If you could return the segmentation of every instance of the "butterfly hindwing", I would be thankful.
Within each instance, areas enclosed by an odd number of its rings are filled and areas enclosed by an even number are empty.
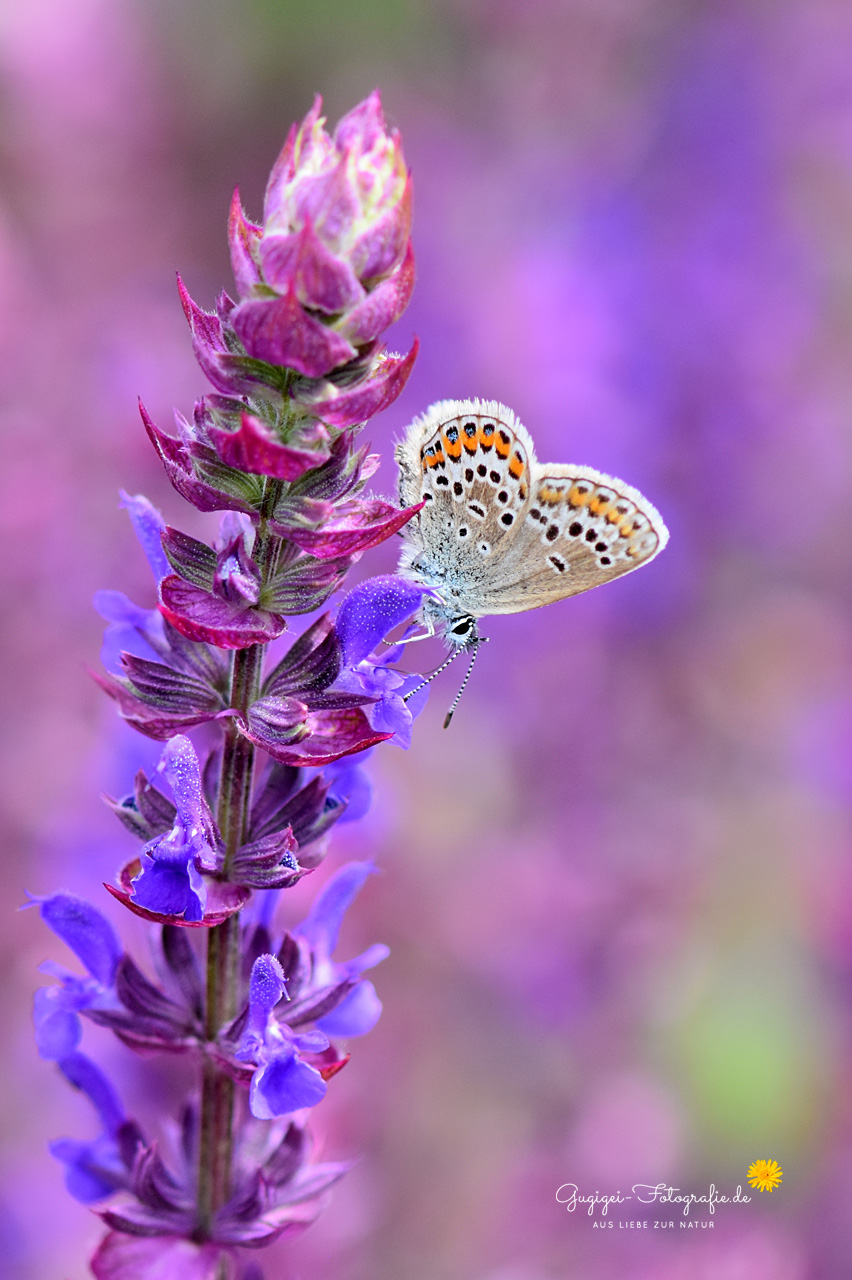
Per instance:
[[[482,589],[480,601],[483,613],[509,613],[538,607],[608,582],[649,561],[665,544],[667,532],[659,514],[638,492],[620,480],[581,466],[536,465],[532,476],[531,497],[523,524],[490,580]]]

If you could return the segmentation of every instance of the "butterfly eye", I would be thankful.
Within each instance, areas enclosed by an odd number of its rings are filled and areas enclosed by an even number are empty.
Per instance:
[[[452,635],[462,639],[470,633],[473,622],[472,618],[466,617],[461,619],[452,626],[450,630]]]

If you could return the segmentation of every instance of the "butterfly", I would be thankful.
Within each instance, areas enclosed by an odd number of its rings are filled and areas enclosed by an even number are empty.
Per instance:
[[[618,479],[581,465],[539,464],[530,435],[511,410],[495,401],[440,400],[412,422],[396,449],[401,504],[424,506],[401,531],[405,542],[399,565],[399,574],[431,589],[421,608],[427,636],[440,631],[454,656],[463,649],[476,649],[481,642],[476,620],[487,615],[514,613],[541,607],[608,582],[649,562],[665,547],[669,534],[659,512],[639,492]]]

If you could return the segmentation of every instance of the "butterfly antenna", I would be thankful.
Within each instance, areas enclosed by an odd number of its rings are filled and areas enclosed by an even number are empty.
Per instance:
[[[406,702],[418,692],[430,683],[442,672],[448,667],[463,650],[462,648],[456,648],[445,661],[438,666],[429,676],[413,689],[403,696],[403,701]]]
[[[473,644],[473,651],[467,671],[460,688],[443,722],[443,728],[447,729],[451,722],[452,718],[470,678],[480,645],[488,638],[486,637],[478,637]]]

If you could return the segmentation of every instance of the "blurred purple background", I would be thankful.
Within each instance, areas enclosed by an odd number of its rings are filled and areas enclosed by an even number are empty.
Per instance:
[[[458,682],[455,668],[437,683],[410,750],[374,753],[375,809],[363,824],[339,829],[326,867],[291,896],[294,919],[322,877],[353,855],[382,864],[347,922],[349,952],[380,938],[393,950],[375,979],[386,1010],[316,1115],[325,1154],[362,1157],[320,1222],[298,1241],[267,1253],[269,1280],[832,1280],[849,1275],[852,1155],[852,865],[848,819],[852,769],[848,504],[852,482],[852,8],[843,0],[718,0],[322,0],[9,0],[0,10],[3,133],[0,220],[5,601],[2,611],[3,1045],[0,1273],[22,1280],[83,1280],[99,1222],[67,1196],[47,1139],[90,1136],[91,1115],[32,1048],[28,1007],[42,958],[69,959],[32,913],[16,914],[24,890],[88,893],[143,950],[145,929],[95,894],[133,845],[98,801],[99,790],[121,793],[153,747],[120,726],[83,669],[97,663],[101,626],[89,603],[97,587],[119,588],[150,605],[147,569],[116,498],[119,487],[149,495],[176,525],[208,528],[169,488],[135,415],[138,394],[162,424],[203,390],[173,283],[178,268],[202,305],[230,280],[224,224],[233,183],[257,216],[266,174],[290,125],[321,90],[331,122],[378,84],[414,172],[418,288],[396,339],[403,350],[416,331],[423,350],[405,394],[367,433],[386,458],[376,489],[393,494],[392,438],[436,398],[484,396],[511,404],[534,435],[541,460],[585,462],[637,485],[666,515],[672,543],[652,567],[586,597],[484,625],[491,639],[449,733],[439,726]],[[719,1214],[713,1230],[600,1230],[555,1203],[561,1183],[609,1193],[642,1182],[732,1192],[756,1157],[777,1158],[785,1173],[780,1190]],[[176,1082],[89,1027],[85,1045],[121,1078],[126,1100],[143,1114],[179,1093]],[[362,575],[392,569],[395,545],[362,560]]]

